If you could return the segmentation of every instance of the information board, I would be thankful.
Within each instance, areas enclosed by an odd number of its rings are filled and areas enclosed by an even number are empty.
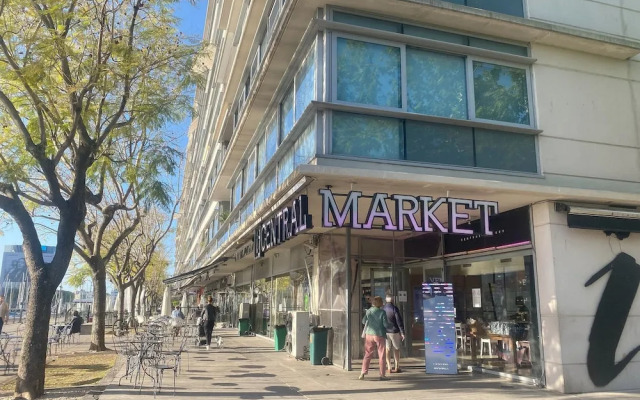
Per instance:
[[[425,360],[426,374],[457,374],[457,359],[455,329],[455,315],[453,297],[453,288],[451,283],[423,283],[422,288],[425,350]]]

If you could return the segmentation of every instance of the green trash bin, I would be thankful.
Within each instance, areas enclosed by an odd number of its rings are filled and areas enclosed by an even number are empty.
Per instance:
[[[285,347],[286,335],[287,334],[286,325],[276,325],[274,329],[275,349],[277,351],[281,350]]]
[[[328,327],[315,327],[311,329],[310,342],[310,350],[309,350],[311,365],[322,365],[322,359],[326,357],[327,353],[328,337],[328,331],[332,328]]]
[[[239,328],[239,335],[241,336],[245,334],[249,331],[249,319],[239,319],[238,330]]]

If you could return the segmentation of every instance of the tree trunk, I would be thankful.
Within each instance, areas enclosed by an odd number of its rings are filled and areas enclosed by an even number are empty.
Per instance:
[[[94,271],[92,278],[93,280],[93,321],[91,335],[90,351],[103,351],[107,350],[105,343],[105,322],[106,300],[106,273],[104,268],[98,268],[98,272]]]
[[[49,333],[49,327],[52,301],[57,285],[52,284],[48,278],[45,270],[37,276],[32,276],[29,301],[27,305],[27,314],[22,349],[16,383],[15,398],[34,399],[44,394],[45,365],[47,352],[47,341]]]
[[[136,307],[135,307],[137,291],[138,288],[134,285],[130,287],[131,289],[130,304],[129,304],[131,312],[130,313],[130,327],[131,325],[132,327],[136,320],[136,311],[135,313]]]
[[[125,304],[124,297],[124,293],[125,289],[124,285],[119,285],[117,289],[118,289],[118,319],[122,321],[124,318]]]

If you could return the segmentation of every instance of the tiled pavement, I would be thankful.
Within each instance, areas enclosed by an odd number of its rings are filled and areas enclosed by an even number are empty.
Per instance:
[[[223,349],[188,348],[188,355],[183,358],[183,368],[176,381],[174,398],[202,399],[214,397],[220,399],[265,399],[272,400],[323,399],[368,400],[385,398],[394,400],[435,398],[442,399],[483,399],[494,400],[520,398],[525,399],[601,399],[640,398],[640,391],[629,393],[601,393],[574,395],[563,395],[546,390],[520,384],[489,375],[464,373],[454,376],[427,376],[422,368],[409,368],[398,374],[392,374],[389,381],[379,381],[375,364],[363,382],[357,379],[360,371],[347,372],[335,366],[314,366],[308,361],[297,361],[286,353],[274,351],[272,341],[259,337],[238,337],[234,330],[221,331],[224,341]],[[123,373],[123,369],[100,396],[100,400],[119,400],[133,396],[141,400],[154,398],[151,383],[148,377],[142,390],[134,389],[127,379],[122,379],[122,385],[118,386],[118,379]],[[171,372],[167,370],[162,390],[156,397],[173,397],[173,382]]]

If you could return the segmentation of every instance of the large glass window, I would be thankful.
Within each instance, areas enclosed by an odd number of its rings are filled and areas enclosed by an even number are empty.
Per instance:
[[[257,187],[254,198],[254,208],[256,211],[260,208],[264,201],[264,183]]]
[[[403,146],[401,134],[401,121],[391,118],[334,112],[332,122],[332,148],[333,154],[385,159],[401,159]]]
[[[519,256],[502,255],[498,258],[481,261],[467,261],[463,264],[450,263],[446,269],[447,281],[453,283],[456,326],[456,336],[459,364],[478,365],[503,372],[535,377],[541,377],[543,363],[539,349],[540,330],[537,321],[538,311],[535,292],[533,259],[531,255]]]
[[[411,121],[406,121],[406,160],[443,164],[466,166],[474,166],[474,155],[473,132],[472,128]]]
[[[295,78],[295,120],[298,120],[306,108],[315,97],[315,47],[313,45]]]
[[[232,202],[234,209],[238,204],[239,202],[242,197],[243,193],[242,183],[243,183],[242,177],[242,173],[240,173],[236,180],[235,184],[233,188],[233,204]]]
[[[265,157],[267,162],[272,158],[276,151],[278,146],[278,124],[276,116],[274,115],[268,124],[266,130],[266,138]]]
[[[314,127],[314,124],[310,124],[300,136],[296,142],[294,158],[294,166],[307,163],[315,156],[316,152],[316,135]]]
[[[294,92],[292,87],[287,93],[281,104],[281,130],[282,134],[281,138],[282,140],[288,135],[292,128],[294,124]]]
[[[265,200],[269,198],[275,191],[276,187],[276,174],[275,170],[272,170],[267,176],[264,186],[264,196]]]
[[[282,185],[289,176],[293,172],[294,166],[294,149],[289,149],[280,161],[278,168],[278,186]]]
[[[485,168],[521,172],[537,173],[536,141],[533,135],[425,122],[338,112],[333,112],[332,125],[332,154],[379,159],[416,161],[438,164]]]
[[[485,62],[473,61],[473,70],[475,105],[475,113],[477,118],[529,125],[529,105],[526,75],[526,70],[522,68],[509,67]]]
[[[466,79],[465,72],[465,57],[449,55],[412,48],[407,48],[406,54],[407,62],[407,105],[408,111],[423,114],[462,119],[467,119]]]
[[[255,152],[252,152],[248,160],[244,175],[244,182],[245,192],[248,190],[255,180],[255,176],[256,158]]]
[[[265,166],[267,161],[265,149],[266,135],[262,135],[259,140],[256,147],[256,151],[257,155],[256,159],[257,167],[257,173],[259,174]]]
[[[386,107],[401,108],[401,53],[399,47],[379,44],[343,38],[337,38],[337,100]]]
[[[515,171],[532,172],[537,172],[537,163],[535,149],[535,137],[531,135],[517,134],[506,132],[477,129],[475,131],[476,154],[477,164],[480,167]]]

